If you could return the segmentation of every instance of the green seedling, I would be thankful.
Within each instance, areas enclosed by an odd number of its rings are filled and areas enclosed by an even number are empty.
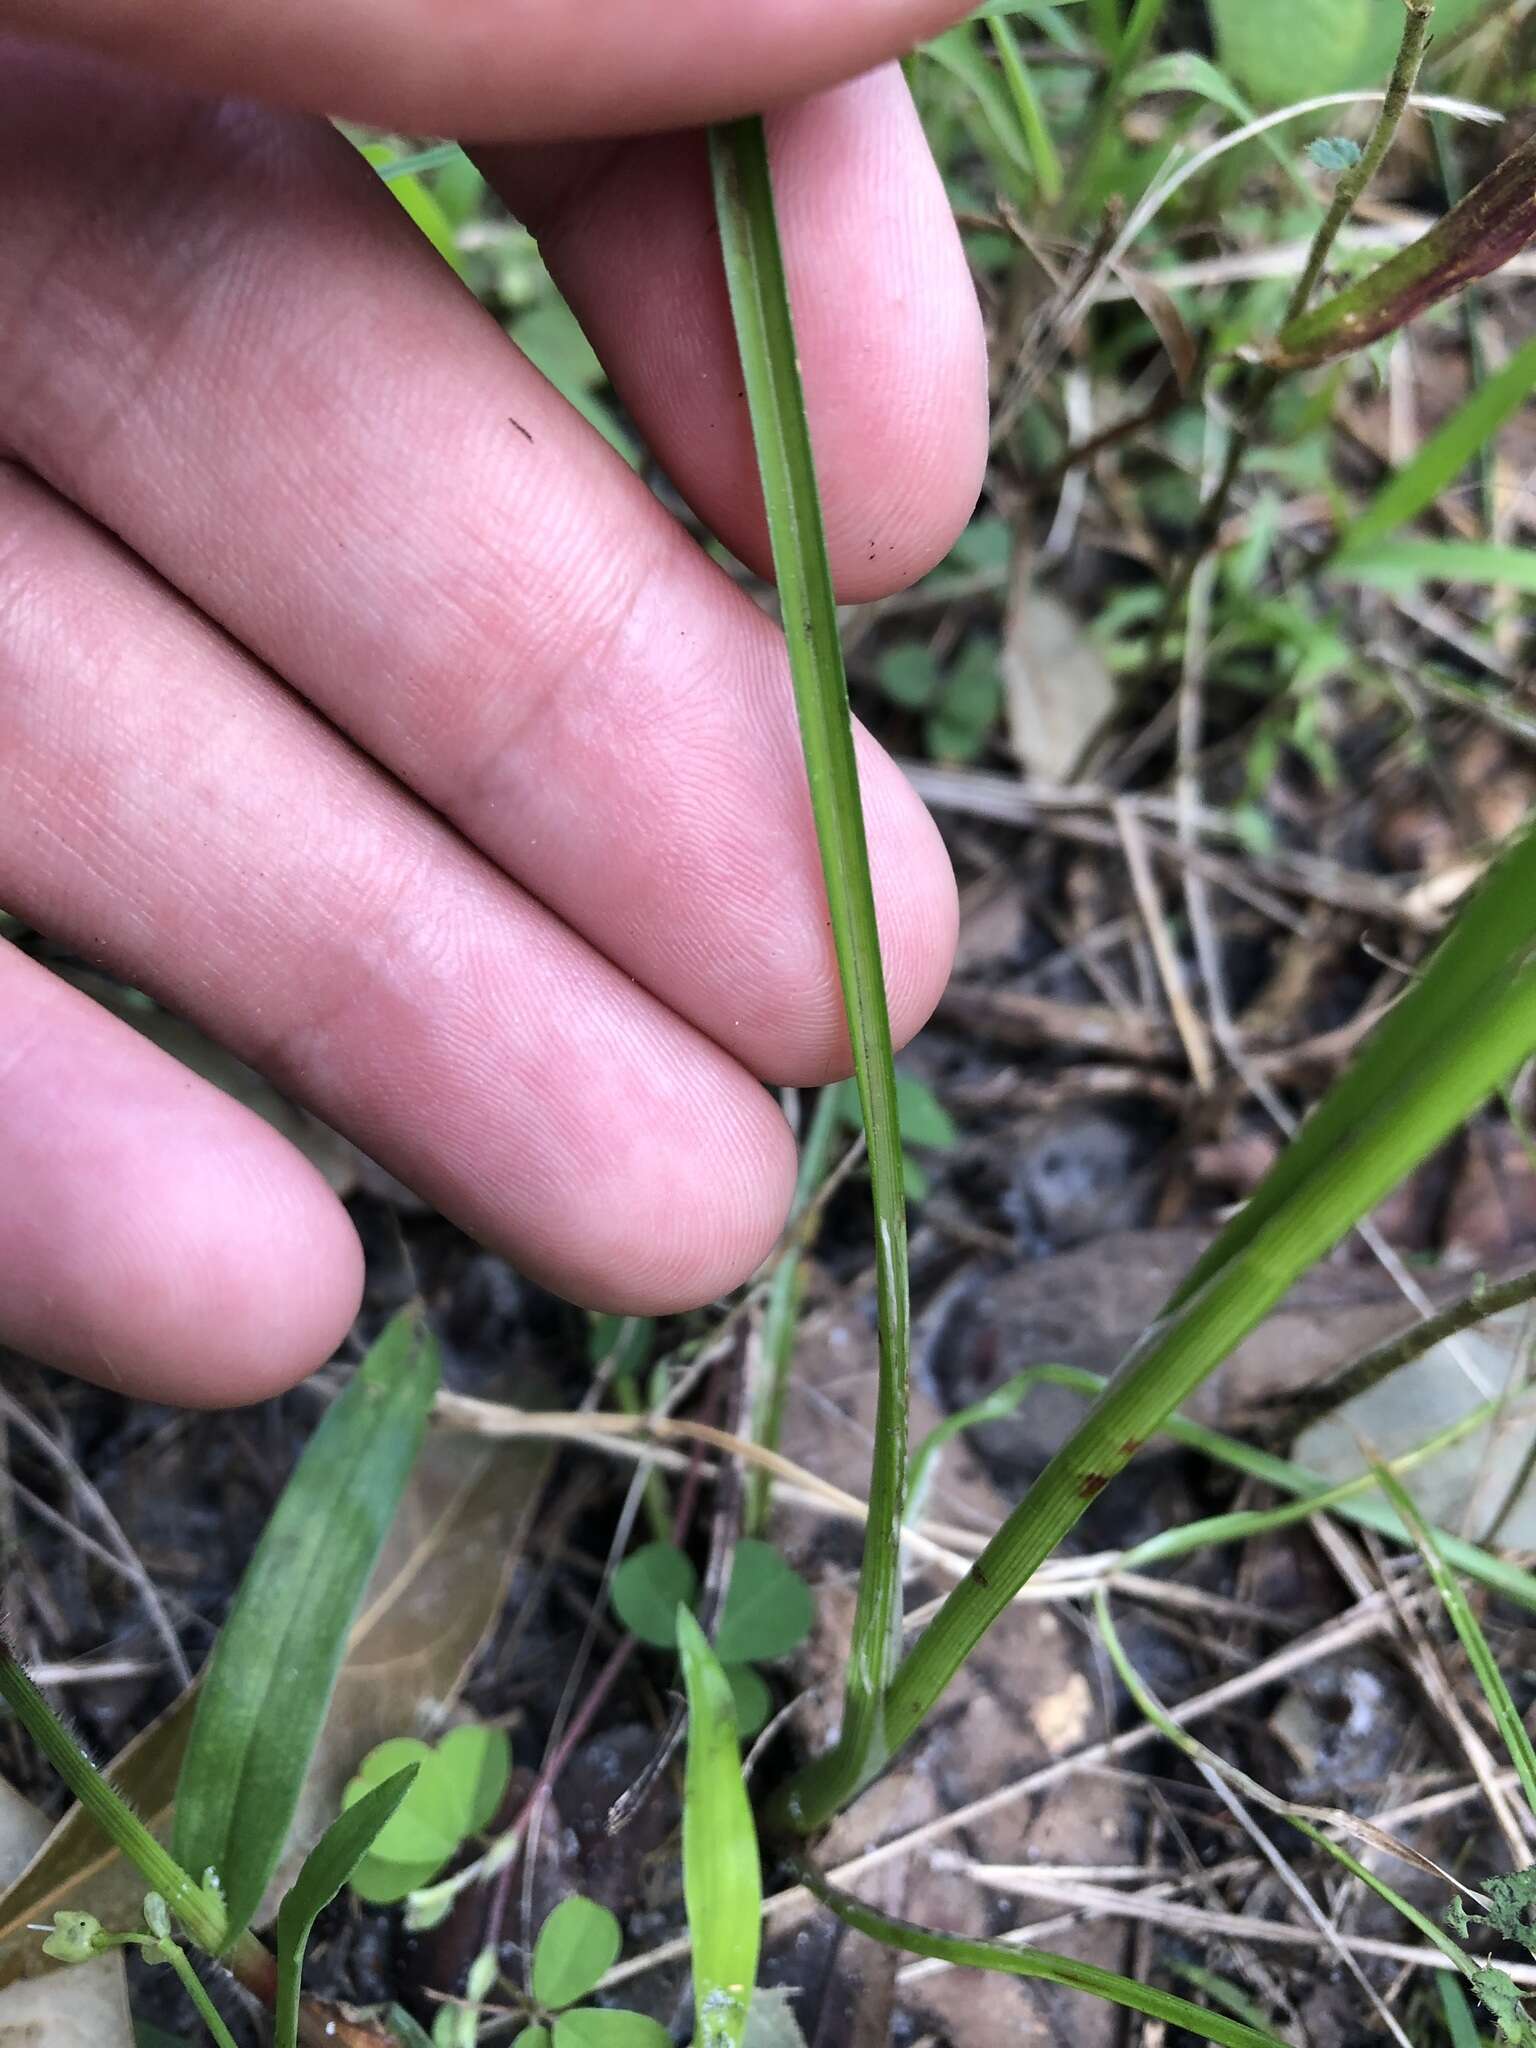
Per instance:
[[[531,1989],[536,2016],[515,2038],[513,2048],[671,2048],[671,2034],[644,2014],[582,2005],[618,1957],[622,1943],[620,1924],[607,1908],[575,1895],[559,1904],[545,1921],[537,1939],[532,1960]]]
[[[923,642],[898,642],[885,651],[876,664],[876,678],[886,696],[902,708],[923,713],[924,747],[934,759],[966,765],[979,757],[996,727],[1002,704],[1002,688],[996,643],[984,637],[972,638],[953,662],[942,668],[929,647]]]
[[[771,1544],[755,1539],[743,1539],[737,1546],[715,1645],[735,1702],[738,1735],[746,1739],[760,1730],[772,1711],[769,1688],[754,1666],[787,1657],[808,1635],[815,1617],[811,1589]],[[676,1544],[648,1543],[631,1554],[615,1573],[610,1595],[616,1612],[628,1631],[654,1648],[675,1651],[678,1647],[677,1616],[680,1608],[692,1613],[699,1595],[698,1575],[690,1559]]]
[[[411,1785],[409,1769],[376,1786],[321,1839],[279,1909],[276,1958],[248,1929],[281,1855],[357,1609],[422,1441],[439,1378],[438,1353],[418,1307],[393,1319],[321,1423],[287,1485],[249,1565],[201,1685],[194,1727],[179,1777],[174,1846],[168,1851],[91,1762],[0,1639],[0,1694],[108,1841],[150,1884],[145,1933],[110,1934],[90,1914],[58,1910],[44,1946],[50,1961],[77,1961],[106,1947],[133,1945],[174,1969],[219,2048],[233,2047],[173,1928],[230,1971],[276,2011],[275,2048],[296,2048],[302,1957],[315,1916],[348,1878]],[[339,1523],[332,1510],[345,1497],[350,1513]]]
[[[351,1809],[380,1784],[407,1767],[416,1773],[408,1792],[350,1879],[352,1890],[368,1904],[394,1904],[439,1875],[469,1840],[489,1827],[505,1794],[511,1767],[510,1745],[504,1729],[468,1724],[453,1730],[435,1747],[411,1738],[396,1738],[379,1745],[365,1757],[343,1795],[343,1811]]]
[[[907,1200],[915,1202],[925,1199],[931,1188],[929,1173],[917,1154],[951,1151],[959,1142],[959,1130],[930,1087],[909,1074],[898,1073],[896,1083],[901,1130],[903,1179]],[[858,1097],[851,1083],[842,1083],[835,1092],[839,1117],[847,1129],[856,1131],[860,1125]]]

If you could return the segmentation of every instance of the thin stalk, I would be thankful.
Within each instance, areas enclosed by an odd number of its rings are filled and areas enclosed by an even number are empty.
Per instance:
[[[78,1802],[117,1849],[135,1866],[152,1890],[159,1893],[199,1947],[217,1956],[225,1942],[225,1914],[221,1903],[178,1864],[79,1747],[9,1649],[0,1642],[0,1693]]]
[[[1407,16],[1398,55],[1381,110],[1359,161],[1340,175],[1330,206],[1313,239],[1306,262],[1290,296],[1280,326],[1285,327],[1307,309],[1341,231],[1381,167],[1411,100],[1428,44],[1435,0],[1405,0]]]
[[[841,1740],[815,1768],[819,1798],[840,1806],[884,1747],[883,1701],[899,1652],[901,1617],[901,1529],[905,1478],[910,1340],[906,1216],[893,1050],[838,621],[762,122],[756,117],[717,127],[709,135],[716,210],[768,521],[811,796],[868,1148],[876,1228],[879,1377],[868,1529],[851,1641]]]
[[[163,1961],[173,1970],[197,2010],[217,2048],[238,2048],[233,2038],[214,2005],[189,1958],[179,1944],[172,1939],[154,1945],[151,1958]]]
[[[1265,1434],[1272,1438],[1283,1431],[1292,1436],[1381,1384],[1384,1380],[1437,1345],[1498,1314],[1536,1299],[1536,1270],[1492,1286],[1482,1282],[1438,1314],[1388,1340],[1327,1379],[1291,1397],[1282,1397],[1272,1420],[1265,1416]]]
[[[1477,1968],[1466,1951],[1414,1905],[1353,1856],[1321,1828],[1233,1768],[1177,1723],[1155,1696],[1126,1653],[1117,1633],[1106,1593],[1101,1589],[1096,1596],[1095,1610],[1101,1636],[1116,1673],[1144,1718],[1191,1760],[1210,1765],[1218,1774],[1252,1793],[1258,1792],[1266,1809],[1276,1813],[1392,1907],[1455,1965],[1472,1982]]]
[[[760,1335],[762,1379],[753,1408],[752,1440],[772,1451],[779,1447],[788,1392],[802,1289],[805,1247],[792,1228],[793,1241],[773,1270]],[[827,1087],[820,1092],[804,1141],[790,1219],[791,1228],[805,1212],[829,1170],[841,1122],[837,1088]],[[771,1496],[772,1474],[761,1468],[751,1474],[746,1489],[743,1534],[756,1538],[765,1525]]]

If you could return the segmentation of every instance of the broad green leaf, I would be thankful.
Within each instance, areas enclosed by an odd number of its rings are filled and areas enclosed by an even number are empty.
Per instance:
[[[314,1922],[341,1890],[378,1835],[410,1791],[418,1767],[413,1764],[377,1786],[338,1818],[309,1855],[295,1883],[280,1904],[276,1925],[278,1981],[274,2028],[274,2048],[297,2048],[300,1998],[304,1957]]]
[[[675,1617],[679,1603],[692,1607],[698,1592],[698,1575],[688,1556],[671,1542],[644,1544],[625,1559],[614,1575],[611,1588],[612,1605],[627,1630],[641,1640],[661,1649],[675,1646]]]
[[[877,660],[875,667],[880,686],[891,701],[906,709],[922,709],[930,703],[939,689],[940,673],[930,649],[920,642],[901,642],[884,651]]]
[[[892,1039],[840,632],[763,123],[755,117],[712,128],[709,143],[715,210],[767,517],[814,818],[866,1135],[875,1220],[879,1374],[864,1556],[848,1655],[841,1742],[818,1779],[824,1799],[845,1797],[882,1741],[883,1696],[899,1657],[902,1607],[901,1539],[910,1359],[910,1297],[905,1197]]]
[[[532,1996],[546,2009],[561,2009],[588,1995],[617,1959],[623,1943],[618,1921],[609,1909],[579,1895],[567,1898],[554,1908],[543,1924],[535,1944],[532,1973]]]
[[[1000,1942],[954,1936],[893,1918],[826,1884],[816,1873],[803,1869],[801,1875],[819,1899],[847,1925],[877,1941],[904,1952],[1078,1990],[1225,2048],[1285,2048],[1276,2037],[1175,1995],[1071,1958],[1036,1949],[1013,1947]]]
[[[756,1735],[766,1724],[772,1714],[772,1696],[766,1683],[759,1673],[748,1664],[735,1664],[726,1668],[726,1675],[732,1691],[738,1736],[745,1741]]]
[[[537,2023],[524,2028],[514,2039],[512,2048],[552,2048],[552,2039],[549,2029]]]
[[[932,1090],[914,1076],[898,1073],[897,1086],[903,1138],[908,1145],[935,1150],[950,1150],[959,1142],[959,1130]]]
[[[1330,173],[1341,173],[1355,167],[1361,160],[1362,152],[1359,143],[1348,137],[1323,137],[1314,139],[1308,146],[1309,159],[1319,168]]]
[[[715,1653],[724,1665],[771,1661],[787,1655],[807,1638],[814,1620],[814,1601],[809,1587],[771,1544],[755,1539],[744,1539],[736,1545],[724,1608],[716,1635]]]
[[[742,1774],[731,1689],[724,1671],[690,1611],[678,1609],[678,1640],[689,1711],[683,1821],[684,1890],[691,1942],[696,2019],[695,2048],[740,2048],[755,1984],[761,1937],[761,1868],[754,1821]]]
[[[369,1903],[394,1904],[435,1877],[468,1837],[489,1825],[503,1797],[510,1774],[510,1745],[504,1729],[468,1724],[451,1732],[434,1748],[412,1738],[397,1738],[380,1744],[366,1756],[342,1798],[348,1808],[401,1767],[413,1765],[417,1774],[410,1794],[381,1833],[370,1854],[361,1860],[351,1878],[353,1892]]]
[[[423,1437],[439,1377],[438,1352],[418,1307],[395,1317],[314,1433],[256,1548],[203,1679],[178,1793],[174,1840],[176,1859],[189,1871],[217,1870],[223,1885],[232,1941],[250,1921],[281,1851],[363,1594]]]
[[[672,2034],[654,2019],[629,2011],[585,2007],[560,2015],[554,2027],[554,2048],[672,2048]]]
[[[1391,472],[1371,504],[1344,531],[1337,560],[1347,569],[1353,557],[1375,546],[1430,507],[1536,390],[1536,342],[1535,338],[1517,350],[1503,366],[1474,388],[1468,399],[1404,466]]]
[[[1252,97],[1270,107],[1356,86],[1386,85],[1401,34],[1403,10],[1396,0],[1258,0],[1209,0],[1221,64]],[[1435,32],[1443,37],[1471,20],[1485,0],[1437,0]]]
[[[414,1863],[397,1862],[373,1855],[364,1856],[350,1880],[351,1890],[365,1903],[381,1906],[396,1904],[428,1885],[441,1873],[450,1852]]]

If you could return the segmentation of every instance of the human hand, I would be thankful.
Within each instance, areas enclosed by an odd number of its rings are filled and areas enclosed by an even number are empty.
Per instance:
[[[973,506],[986,453],[985,367],[977,310],[940,185],[894,67],[824,90],[960,15],[958,0],[564,1],[222,0],[1,0],[0,131],[0,905],[198,1022],[530,1275],[589,1305],[656,1313],[708,1300],[749,1274],[781,1229],[795,1168],[789,1131],[761,1082],[814,1084],[847,1070],[846,1039],[781,636],[507,341],[323,120],[199,96],[234,88],[418,131],[500,137],[474,153],[541,247],[658,460],[706,523],[758,569],[768,557],[697,123],[766,103],[834,562],[842,595],[868,599],[908,582],[945,552]],[[11,946],[0,945],[0,1341],[136,1393],[197,1404],[258,1399],[323,1361],[355,1314],[362,1258],[346,1214],[308,1164],[266,1127]],[[938,836],[899,772],[860,737],[873,866],[897,1038],[921,1027],[949,971],[954,885]]]

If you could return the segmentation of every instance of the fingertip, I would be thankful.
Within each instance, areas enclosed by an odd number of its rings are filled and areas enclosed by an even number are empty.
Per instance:
[[[567,1185],[569,1210],[554,1246],[542,1256],[521,1245],[521,1262],[534,1278],[582,1306],[610,1314],[661,1316],[688,1312],[726,1296],[750,1279],[775,1247],[789,1213],[797,1171],[797,1150],[786,1120],[772,1096],[742,1069],[721,1057],[715,1083],[692,1099],[640,1117],[626,1104],[628,1138],[608,1119],[614,1140],[596,1157],[573,1156]]]

